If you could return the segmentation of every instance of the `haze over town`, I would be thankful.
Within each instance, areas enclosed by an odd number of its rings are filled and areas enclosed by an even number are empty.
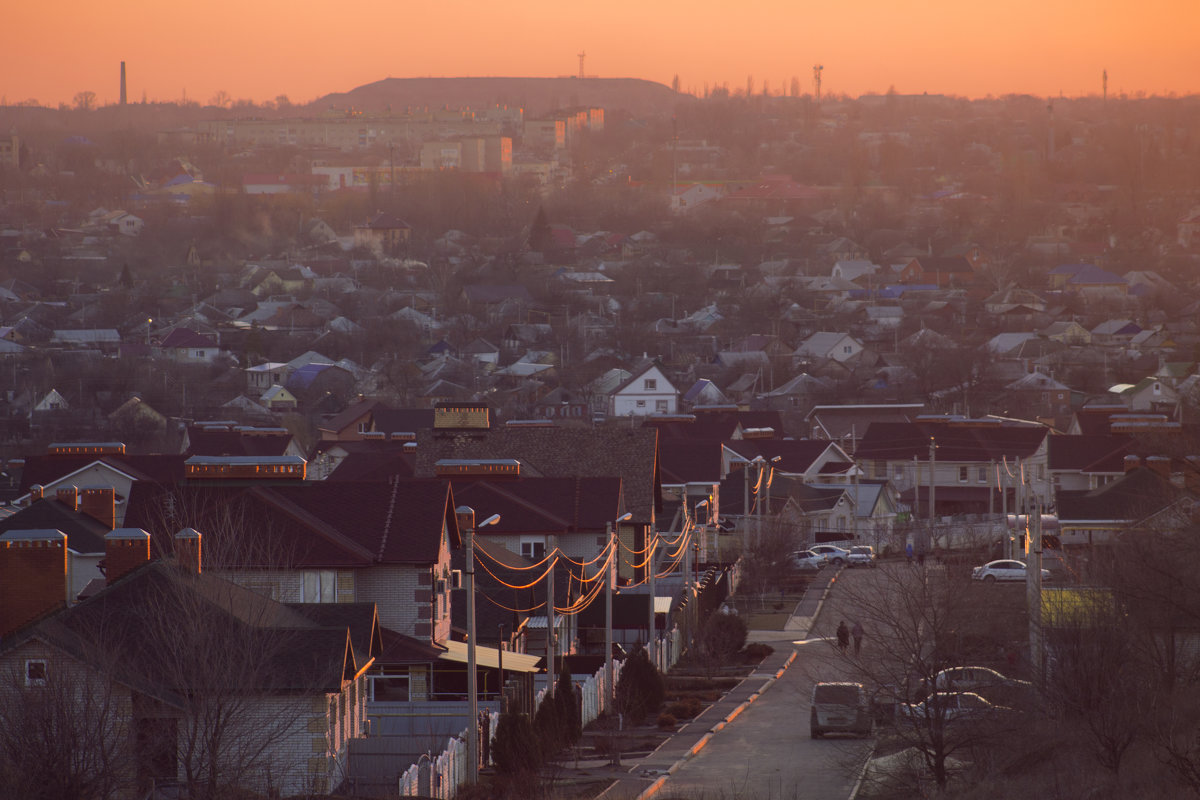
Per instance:
[[[151,800],[345,796],[786,798],[1031,797],[1052,785],[1088,798],[1193,796],[1200,788],[1200,103],[1192,5],[1100,3],[1083,14],[1064,3],[1011,4],[1001,17],[960,4],[925,3],[916,19],[896,4],[695,3],[405,7],[370,3],[348,8],[127,3],[72,9],[56,2],[15,10],[19,31],[54,26],[57,37],[15,37],[0,63],[0,577],[0,790],[25,797]]]

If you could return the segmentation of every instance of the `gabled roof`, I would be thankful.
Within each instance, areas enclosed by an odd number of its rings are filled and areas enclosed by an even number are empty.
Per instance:
[[[67,547],[74,552],[82,554],[104,553],[106,549],[104,537],[110,530],[107,526],[86,514],[76,511],[55,499],[44,498],[0,520],[0,534],[16,530],[57,530],[67,535]]]
[[[451,432],[426,430],[418,432],[417,475],[430,477],[434,475],[436,461],[443,459],[518,459],[523,475],[540,476],[621,477],[627,510],[633,512],[635,523],[648,524],[654,519],[655,510],[661,508],[657,432],[649,428],[504,427],[485,431]]]
[[[135,481],[161,481],[167,483],[177,482],[184,477],[184,463],[187,457],[183,454],[112,454],[99,457],[84,454],[48,455],[27,456],[21,478],[21,493],[25,495],[33,485],[48,485],[82,472],[94,464],[101,464]]]
[[[294,484],[235,486],[182,485],[169,492],[157,487],[136,486],[130,495],[125,525],[142,528],[160,537],[186,526],[214,535],[236,532],[243,547],[229,556],[236,561],[250,561],[243,566],[304,567],[366,567],[375,563],[426,564],[437,562],[444,527],[450,531],[450,547],[458,547],[458,531],[449,484],[440,480],[398,480],[366,483],[318,481]]]
[[[940,462],[986,462],[1026,458],[1035,453],[1049,432],[1044,426],[987,424],[953,424],[922,422],[906,423],[883,423],[871,423],[856,450],[857,458],[890,461],[929,460],[931,439],[936,445],[936,459]]]
[[[1119,473],[1124,471],[1124,457],[1131,453],[1135,441],[1126,435],[1105,434],[1058,435],[1050,436],[1047,441],[1048,469],[1056,471],[1067,471]]]
[[[501,518],[497,524],[480,530],[479,535],[514,533],[554,533],[603,532],[606,526],[624,512],[622,505],[621,481],[619,477],[522,477],[509,480],[457,480],[453,481],[456,503],[474,508],[480,514],[500,513]]]
[[[1179,495],[1179,491],[1174,489],[1168,481],[1151,469],[1138,468],[1127,472],[1119,478],[1092,491],[1058,491],[1056,498],[1060,522],[1089,521],[1131,521],[1142,518],[1163,508]]]
[[[28,627],[5,642],[5,650],[36,639],[69,654],[84,663],[93,664],[98,656],[105,665],[116,665],[116,680],[179,709],[196,687],[187,679],[181,682],[178,658],[196,658],[202,648],[215,646],[218,637],[260,654],[266,663],[244,674],[209,676],[215,680],[227,678],[237,681],[232,688],[247,694],[267,694],[280,692],[335,693],[372,663],[375,635],[362,633],[364,622],[327,626],[300,611],[206,572],[192,575],[181,574],[173,564],[153,562],[135,570],[85,601]],[[340,614],[366,617],[366,608],[355,613],[345,608]],[[165,640],[164,631],[171,631],[171,642]],[[319,617],[324,609],[312,612]]]
[[[177,327],[164,338],[158,346],[163,349],[178,348],[218,348],[217,342],[209,336],[197,333],[185,327]]]

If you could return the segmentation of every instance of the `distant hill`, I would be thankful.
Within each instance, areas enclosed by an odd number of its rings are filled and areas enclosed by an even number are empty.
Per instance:
[[[577,106],[599,106],[611,111],[624,110],[636,116],[668,114],[680,100],[693,99],[688,95],[678,95],[667,86],[647,80],[626,78],[583,78],[460,77],[456,78],[389,78],[361,86],[347,92],[327,95],[311,102],[310,109],[323,110],[331,106],[341,109],[350,107],[367,112],[376,112],[390,108],[396,113],[411,108],[483,108],[498,105],[523,107],[527,115],[538,116],[555,109]]]

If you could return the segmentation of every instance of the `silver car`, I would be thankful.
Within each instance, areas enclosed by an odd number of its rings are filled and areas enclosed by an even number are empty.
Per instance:
[[[974,568],[972,572],[972,579],[988,582],[1004,581],[1017,582],[1022,582],[1026,581],[1027,568],[1025,563],[1017,560],[1007,559],[999,559]],[[1041,569],[1042,580],[1047,581],[1051,579],[1051,573],[1045,569]]]

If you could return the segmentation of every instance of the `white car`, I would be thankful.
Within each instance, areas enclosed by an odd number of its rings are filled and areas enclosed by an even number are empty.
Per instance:
[[[1013,711],[1008,707],[995,705],[977,693],[961,691],[934,693],[919,703],[898,705],[896,711],[897,717],[914,722],[949,722],[967,719],[976,719],[993,714]]]
[[[992,561],[973,569],[972,574],[972,579],[988,582],[1003,581],[1022,582],[1026,580],[1027,565],[1019,560],[1002,559]],[[1051,579],[1051,573],[1045,569],[1041,569],[1042,580],[1047,581]]]
[[[789,556],[790,563],[792,567],[801,571],[817,571],[824,568],[826,565],[825,557],[810,550],[793,551]]]
[[[991,668],[979,666],[959,666],[941,670],[934,676],[934,686],[936,691],[942,692],[954,690],[967,691],[984,690],[995,687],[1032,689],[1032,684],[1027,681],[1010,678]]]
[[[818,554],[824,558],[827,563],[839,567],[849,562],[850,551],[834,545],[824,544],[819,544],[809,548],[813,552]]]
[[[847,559],[848,566],[859,566],[876,567],[876,555],[872,546],[853,546],[850,549]]]

